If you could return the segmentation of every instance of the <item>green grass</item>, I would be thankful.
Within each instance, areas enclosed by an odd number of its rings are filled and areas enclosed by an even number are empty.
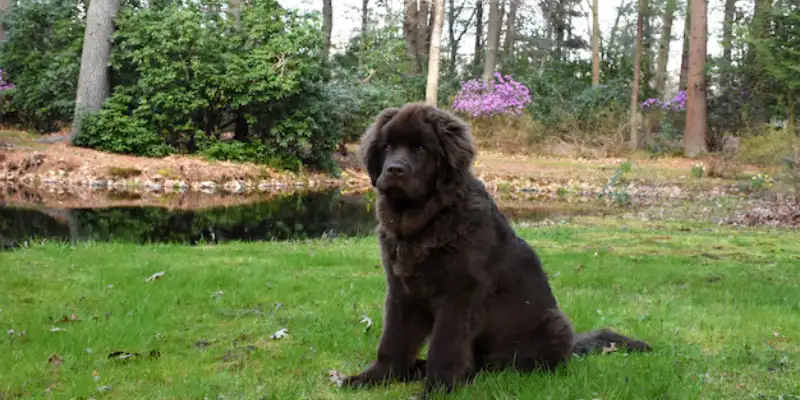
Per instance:
[[[236,398],[259,399],[366,399],[405,398],[421,389],[419,383],[351,392],[331,386],[326,371],[358,372],[373,358],[380,331],[384,285],[375,238],[187,247],[173,245],[83,244],[74,247],[52,244],[0,254],[0,328],[27,332],[0,338],[0,397],[168,399]],[[650,228],[641,224],[603,221],[578,225],[519,230],[539,251],[560,303],[579,331],[607,326],[652,343],[654,353],[597,355],[576,361],[557,374],[483,374],[470,386],[451,395],[456,399],[771,399],[800,397],[800,289],[800,232],[769,230],[734,230],[695,226],[690,229],[668,224]],[[126,361],[106,359],[114,351],[139,352],[142,357]],[[368,332],[358,321],[366,314],[376,323]],[[270,334],[287,327],[288,337],[271,341]],[[55,320],[74,314],[82,321],[58,324]],[[147,276],[164,270],[163,279],[145,283]],[[58,366],[47,361],[54,353],[64,362]],[[155,349],[161,357],[146,356]],[[67,330],[50,332],[52,326]]]

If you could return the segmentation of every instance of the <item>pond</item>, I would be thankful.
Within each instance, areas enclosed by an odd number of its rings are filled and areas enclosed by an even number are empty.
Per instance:
[[[343,194],[337,190],[323,192],[299,193],[253,200],[245,204],[206,207],[199,209],[181,209],[152,205],[115,205],[94,207],[90,198],[83,200],[84,206],[60,207],[4,202],[0,198],[0,249],[16,248],[34,240],[73,242],[92,241],[96,242],[115,241],[139,243],[179,243],[192,245],[200,243],[218,243],[228,241],[270,241],[345,236],[361,236],[374,234],[375,222],[372,196]],[[572,215],[603,214],[597,207],[572,208],[531,204],[505,206],[501,202],[501,207],[514,222],[533,221]]]

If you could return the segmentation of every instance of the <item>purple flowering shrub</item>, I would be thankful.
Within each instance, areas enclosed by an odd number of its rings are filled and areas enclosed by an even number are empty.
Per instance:
[[[15,85],[7,80],[6,74],[4,70],[0,69],[0,117],[6,118],[13,117],[15,114],[14,108],[11,101],[12,91],[15,87]]]
[[[495,73],[495,79],[491,87],[481,80],[475,79],[463,82],[461,88],[454,99],[451,107],[455,110],[471,114],[473,118],[488,117],[499,115],[510,115],[517,116],[522,115],[524,110],[531,101],[529,89],[524,85],[514,80],[508,75],[503,76],[499,73]]]
[[[1,68],[0,71],[0,93],[16,88],[14,84],[6,80],[6,74]]]
[[[670,101],[662,101],[657,98],[650,98],[641,103],[640,106],[644,111],[651,111],[659,108],[664,110],[675,111],[684,111],[686,107],[686,103],[688,95],[686,90],[680,90]]]

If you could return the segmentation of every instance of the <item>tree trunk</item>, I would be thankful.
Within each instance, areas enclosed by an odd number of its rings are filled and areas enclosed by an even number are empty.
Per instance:
[[[599,86],[600,82],[600,46],[599,19],[598,0],[593,0],[592,3],[592,76],[592,85],[595,87]]]
[[[690,47],[689,43],[691,23],[691,0],[687,0],[686,11],[685,9],[684,28],[682,50],[682,54],[679,79],[679,90],[687,90],[689,63],[689,53]]]
[[[111,52],[111,38],[114,28],[114,19],[120,7],[120,0],[95,0],[90,3],[88,8],[77,90],[74,116],[70,136],[70,141],[74,140],[76,134],[80,132],[83,120],[87,115],[99,111],[111,91],[108,63]]]
[[[765,74],[763,60],[758,56],[759,51],[756,45],[750,44],[747,54],[746,64],[748,88],[751,94],[752,98],[751,104],[754,109],[752,116],[752,122],[755,126],[759,126],[767,122],[767,115],[765,107],[766,100],[765,85]],[[770,19],[770,14],[772,10],[772,0],[755,0],[753,17],[750,27],[750,35],[752,42],[757,42],[769,35]]]
[[[666,85],[668,60],[669,58],[669,49],[672,37],[672,26],[677,5],[677,0],[667,0],[664,11],[663,19],[662,33],[659,44],[659,50],[657,64],[655,90],[657,98],[663,99]],[[650,136],[655,135],[660,129],[660,123],[661,113],[659,109],[651,113],[650,126]]]
[[[642,53],[641,76],[641,84],[643,84],[645,89],[645,93],[650,93],[649,89],[652,87],[653,75],[653,58],[652,49],[653,35],[652,22],[653,18],[652,5],[650,0],[643,0],[643,20],[642,43],[643,48]]]
[[[796,118],[796,95],[798,94],[793,91],[789,91],[787,95],[787,129],[792,133],[796,135],[800,134],[797,129]],[[800,159],[796,159],[796,162],[800,163]]]
[[[407,44],[409,59],[411,63],[412,70],[415,72],[419,72],[419,62],[420,62],[417,51],[419,47],[418,42],[419,36],[417,27],[418,19],[418,12],[416,0],[404,0],[404,8],[403,35]]]
[[[638,100],[639,84],[641,72],[641,64],[643,48],[642,42],[644,13],[644,0],[639,0],[639,7],[637,20],[636,43],[634,62],[634,70],[632,94],[630,109],[630,143],[629,145],[631,149],[637,149],[641,146],[639,134],[639,114],[638,110],[639,104]]]
[[[417,24],[418,44],[417,54],[420,64],[420,71],[423,62],[428,53],[430,45],[430,33],[431,35],[429,20],[431,15],[430,10],[430,0],[418,0],[419,4],[419,8]]]
[[[500,28],[500,19],[499,0],[489,0],[489,23],[488,28],[483,77],[484,83],[491,84],[496,69],[497,59],[497,50],[499,42]]]
[[[448,49],[449,53],[448,62],[448,70],[451,72],[455,71],[458,51],[458,45],[456,42],[455,26],[457,21],[457,10],[455,4],[455,0],[449,0],[449,9],[447,14],[448,26]]]
[[[706,0],[691,0],[691,21],[690,52],[688,82],[687,117],[684,132],[684,151],[687,156],[694,157],[707,151],[707,114],[705,76],[706,48],[706,27],[707,9]]]
[[[483,52],[482,44],[483,28],[483,0],[476,0],[476,31],[474,44],[473,63],[473,70],[476,74],[481,64],[481,58],[480,56]]]
[[[672,38],[672,27],[677,4],[677,0],[667,0],[664,11],[663,20],[662,33],[659,44],[659,50],[657,63],[656,80],[656,84],[655,88],[656,94],[659,98],[663,98],[666,84],[667,74],[667,69],[669,57],[669,49]]]
[[[722,60],[723,69],[721,78],[723,91],[730,88],[732,81],[732,73],[731,69],[732,63],[733,20],[736,9],[736,0],[726,0],[725,3],[723,24],[721,45],[723,49]]]
[[[619,24],[623,11],[627,8],[626,3],[627,0],[620,0],[620,3],[614,23],[611,30],[608,44],[607,49],[609,51],[615,51],[614,47],[616,44],[616,36],[619,28]]]
[[[12,2],[11,0],[0,0],[0,16],[2,16],[3,21],[0,25],[0,42],[6,39],[6,33],[7,25],[5,22],[5,18],[11,10]]]
[[[437,103],[438,86],[440,63],[440,49],[444,15],[444,0],[434,0],[434,6],[433,10],[434,16],[434,21],[431,38],[431,43],[429,53],[428,75],[426,89],[426,103],[435,107]]]
[[[329,56],[330,52],[332,32],[333,16],[332,4],[332,0],[323,0],[323,36],[324,44],[323,42],[322,56],[323,60],[327,60]]]
[[[460,6],[456,7],[455,0],[449,0],[449,10],[447,14],[448,28],[448,48],[449,52],[448,69],[452,74],[456,71],[458,51],[460,47],[460,43],[463,37],[469,28],[476,13],[476,9],[473,9],[472,12],[459,33],[456,33],[456,25],[459,17],[464,9],[466,2],[462,1]]]
[[[515,40],[516,17],[519,4],[519,0],[509,0],[509,11],[506,20],[506,34],[505,38],[504,49],[505,57],[509,57],[513,56],[513,48]]]
[[[234,22],[234,26],[237,30],[240,25],[241,14],[242,0],[228,0],[228,12]],[[328,0],[323,0],[326,1]]]
[[[369,22],[369,0],[362,0],[361,21],[361,35],[365,34],[368,30]]]

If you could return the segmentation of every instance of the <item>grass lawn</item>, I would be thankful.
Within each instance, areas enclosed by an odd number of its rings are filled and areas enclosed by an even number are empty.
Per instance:
[[[352,392],[333,387],[326,371],[358,372],[373,358],[380,331],[384,284],[375,237],[287,243],[244,243],[194,247],[172,245],[84,244],[74,246],[47,244],[0,255],[0,327],[10,335],[0,338],[0,399],[18,398],[239,399],[364,399],[405,398],[422,388],[420,383]],[[457,399],[775,399],[800,398],[800,242],[799,232],[768,230],[739,230],[704,226],[654,225],[587,218],[575,225],[518,229],[541,254],[560,304],[580,331],[607,326],[652,343],[653,354],[606,354],[577,360],[559,374],[482,374],[473,385],[451,395]],[[117,351],[141,354],[125,360],[107,357]],[[369,331],[359,322],[364,314],[376,322]],[[269,337],[283,327],[289,335],[277,341]],[[163,270],[163,278],[145,283],[146,277]],[[74,314],[81,321],[57,322]]]

